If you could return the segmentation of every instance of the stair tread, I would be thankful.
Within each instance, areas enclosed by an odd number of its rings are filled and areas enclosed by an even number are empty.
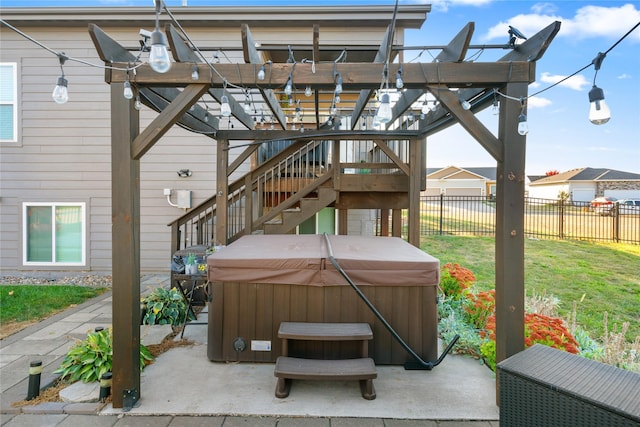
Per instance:
[[[369,358],[346,359],[334,360],[312,359],[306,359],[283,356],[277,358],[274,375],[279,378],[300,379],[307,379],[326,380],[330,379],[351,380],[372,379],[377,378],[377,373],[373,359]]]
[[[279,338],[306,340],[338,341],[371,340],[373,335],[370,325],[367,323],[325,323],[303,322],[281,322],[278,333]]]

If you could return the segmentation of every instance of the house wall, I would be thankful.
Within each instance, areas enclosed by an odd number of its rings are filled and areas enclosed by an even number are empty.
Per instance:
[[[54,270],[111,271],[111,186],[110,89],[104,80],[104,70],[69,61],[64,66],[64,72],[69,82],[69,102],[60,106],[52,101],[51,94],[60,71],[58,58],[2,25],[0,32],[2,43],[0,62],[16,62],[18,70],[18,142],[0,143],[0,234],[0,271],[23,270]],[[212,195],[216,185],[216,140],[174,127],[141,159],[141,271],[170,271],[170,229],[167,225],[185,212],[169,205],[163,193],[164,188],[191,190],[193,207]],[[23,230],[22,203],[27,202],[62,202],[86,203],[86,264],[78,267],[22,266]],[[31,22],[25,32],[54,50],[102,66],[85,26],[49,27],[46,18],[38,23]],[[349,27],[323,27],[321,22],[320,43],[373,44],[381,39],[386,27],[360,27],[356,33]],[[291,23],[286,27],[251,27],[255,41],[266,43],[312,43],[312,27],[297,28]],[[196,44],[218,48],[241,47],[240,27],[233,30],[213,25],[187,30]],[[124,46],[137,47],[140,27],[151,29],[149,22],[119,23],[119,27],[100,26],[106,33]],[[140,114],[141,131],[156,117],[156,113],[144,107]],[[227,51],[221,61],[243,62],[241,50]],[[180,169],[191,169],[192,177],[178,178],[176,171]],[[362,234],[368,233],[372,228],[358,219],[357,223]],[[232,178],[246,172],[249,167],[248,161]],[[401,29],[394,43],[403,43]],[[230,162],[239,153],[232,150]],[[212,51],[204,53],[211,59]]]
[[[565,183],[556,183],[558,184],[540,185],[533,185],[529,186],[529,197],[533,198],[548,199],[557,199],[560,192],[566,192],[570,194],[570,186]]]

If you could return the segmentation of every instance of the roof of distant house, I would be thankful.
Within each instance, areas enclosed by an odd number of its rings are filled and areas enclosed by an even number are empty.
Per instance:
[[[495,181],[497,176],[496,167],[466,167],[450,166],[445,167],[433,168],[426,168],[426,174],[429,175],[442,170],[450,168],[456,169],[462,171],[466,171],[479,176],[488,180]]]
[[[567,171],[557,174],[543,177],[535,180],[530,177],[531,185],[540,185],[557,183],[571,181],[631,181],[640,180],[640,174],[604,168],[594,168],[586,167]]]

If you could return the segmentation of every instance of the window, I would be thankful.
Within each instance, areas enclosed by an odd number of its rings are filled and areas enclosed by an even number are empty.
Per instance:
[[[85,264],[85,203],[23,203],[23,210],[24,224],[23,261],[24,265],[56,265],[69,266],[76,265],[80,266]]]
[[[16,72],[17,68],[15,63],[0,63],[0,141],[7,142],[17,142],[17,76]]]

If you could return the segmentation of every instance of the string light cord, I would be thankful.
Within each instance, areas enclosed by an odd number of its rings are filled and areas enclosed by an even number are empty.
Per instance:
[[[58,52],[20,30],[0,17],[0,23],[1,23],[21,36],[56,56],[59,58],[64,58],[66,60],[79,63],[96,68],[103,69],[107,69],[121,71],[130,71],[140,67],[143,63],[138,64],[124,68],[111,66],[102,64],[97,64],[78,58],[66,55],[64,52]]]

